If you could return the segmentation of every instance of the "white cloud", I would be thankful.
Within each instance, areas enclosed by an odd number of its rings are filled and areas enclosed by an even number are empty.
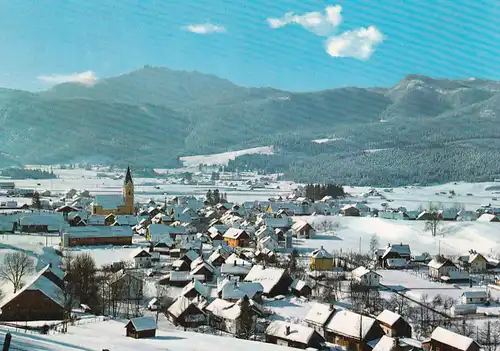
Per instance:
[[[91,86],[98,82],[98,78],[93,71],[86,71],[79,73],[74,73],[66,75],[59,74],[45,75],[38,76],[37,79],[48,83],[54,84],[69,83],[67,82],[83,84],[87,86]]]
[[[189,25],[185,27],[183,27],[183,29],[193,33],[200,34],[224,33],[226,32],[226,28],[222,26],[216,25],[209,23],[206,23],[202,24],[197,24]]]
[[[374,52],[377,45],[383,42],[384,38],[383,34],[374,26],[370,26],[367,28],[363,27],[350,31],[346,31],[337,36],[333,36],[327,39],[326,44],[326,50],[329,55],[333,57],[350,57],[361,60],[368,60]]]
[[[342,22],[342,17],[341,12],[343,8],[339,5],[325,7],[325,13],[317,12],[311,12],[300,15],[295,14],[291,12],[287,13],[281,18],[268,18],[268,23],[271,28],[280,28],[290,24],[297,24],[314,33],[321,36],[329,36]]]

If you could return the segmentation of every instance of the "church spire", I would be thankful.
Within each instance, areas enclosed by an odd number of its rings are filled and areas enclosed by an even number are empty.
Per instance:
[[[128,165],[125,179],[124,184],[132,183],[133,185],[133,182],[131,174],[130,168]]]

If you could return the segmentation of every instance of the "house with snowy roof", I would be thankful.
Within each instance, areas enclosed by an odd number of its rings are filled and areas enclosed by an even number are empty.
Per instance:
[[[479,304],[483,304],[487,302],[488,300],[488,295],[487,291],[483,290],[478,290],[476,291],[466,291],[461,294],[460,299],[461,303],[464,305]]]
[[[497,215],[489,213],[485,213],[481,215],[477,218],[478,223],[479,222],[492,223],[496,223],[500,222],[500,218]]]
[[[266,249],[271,251],[275,251],[279,249],[279,244],[277,240],[274,236],[266,236],[258,241],[257,244],[257,249],[262,250]]]
[[[291,228],[293,236],[297,238],[300,238],[311,239],[315,236],[315,231],[313,227],[306,221],[302,220],[299,220],[294,222]]]
[[[290,286],[290,292],[294,295],[298,297],[309,297],[312,293],[312,284],[304,280],[300,279],[294,279],[291,285]]]
[[[250,237],[246,231],[242,229],[234,228],[230,228],[224,233],[223,238],[224,240],[229,246],[234,247],[243,247],[248,246],[250,241]]]
[[[437,327],[431,334],[430,340],[424,341],[423,344],[424,349],[429,350],[435,351],[439,350],[448,351],[478,351],[482,348],[478,343],[471,338],[463,335],[461,335],[441,327]]]
[[[423,351],[422,343],[417,340],[409,338],[405,338],[391,337],[385,335],[380,339],[378,340],[374,346],[372,351]]]
[[[215,273],[215,267],[213,266],[208,262],[202,259],[201,263],[198,263],[193,266],[193,263],[196,263],[196,259],[191,265],[191,272],[190,270],[191,275],[196,276],[203,276],[205,281],[209,282],[213,280]],[[197,259],[198,261],[199,262],[199,259]]]
[[[157,327],[155,319],[151,317],[137,317],[129,320],[125,326],[126,330],[126,336],[131,337],[137,339],[144,338],[148,338],[155,337],[156,333],[156,329]]]
[[[138,249],[132,252],[130,256],[131,259],[134,264],[135,269],[143,268],[147,268],[151,267],[152,261],[152,255],[146,250],[142,248],[138,248]]]
[[[378,322],[374,318],[366,316],[347,310],[340,310],[335,312],[333,316],[327,324],[325,328],[325,339],[330,342],[343,346],[350,350],[371,351],[371,347],[368,342],[381,338],[384,334],[384,333]]]
[[[314,303],[306,315],[304,319],[305,323],[310,327],[317,331],[320,335],[325,336],[325,327],[332,317],[335,312],[335,308],[333,304]]]
[[[187,298],[183,296],[179,296],[166,311],[166,315],[168,320],[176,326],[188,327],[190,328],[197,327],[206,323],[206,317],[204,313],[199,308],[196,303]]]
[[[488,261],[482,254],[475,251],[472,251],[469,256],[467,261],[467,265],[470,273],[480,273],[486,271],[488,263]]]
[[[64,301],[62,289],[50,279],[45,274],[51,270],[50,265],[47,265],[35,275],[20,289],[14,293],[6,295],[0,302],[0,321],[24,321],[47,320],[62,320],[64,317]]]
[[[207,316],[209,325],[218,330],[221,330],[234,335],[239,336],[243,332],[241,320],[241,305],[243,298],[242,298],[235,302],[229,302],[229,301],[217,298],[208,305],[205,309]],[[252,329],[255,328],[257,317],[262,316],[263,312],[262,307],[256,303],[252,299],[248,299],[253,322]]]
[[[381,275],[376,272],[365,267],[361,266],[352,271],[351,274],[352,280],[357,283],[365,286],[372,287],[374,288],[379,286]]]
[[[198,280],[194,279],[184,287],[181,292],[181,296],[183,296],[191,300],[197,298],[202,297],[206,299],[207,298],[211,295],[211,289],[207,286]]]
[[[237,279],[232,279],[224,278],[218,282],[217,287],[217,293],[218,297],[224,300],[235,302],[244,297],[245,296],[256,301],[260,301],[264,289],[261,283],[259,283],[240,281]]]
[[[106,245],[131,245],[133,234],[131,227],[125,226],[86,226],[82,227],[69,227],[62,235],[62,247],[81,246]]]
[[[272,267],[266,267],[263,265],[254,265],[251,269],[246,276],[244,280],[249,282],[260,283],[263,287],[263,295],[269,297],[274,297],[280,295],[287,295],[291,284],[293,281],[284,269]]]
[[[409,323],[400,315],[396,313],[386,309],[379,314],[376,318],[380,326],[386,335],[390,337],[406,337],[411,338],[412,334],[412,329]]]
[[[443,256],[435,256],[428,264],[428,271],[429,277],[440,280],[443,277],[450,277],[450,274],[459,270],[457,266],[449,259]]]
[[[305,326],[277,320],[272,322],[265,330],[266,343],[270,343],[285,346],[302,349],[306,349],[310,348],[319,350],[325,348],[325,339],[317,332],[312,328]]]
[[[320,248],[316,249],[311,253],[310,262],[310,266],[311,270],[320,271],[332,271],[333,267],[333,263],[334,259],[332,254],[327,251],[321,246]]]

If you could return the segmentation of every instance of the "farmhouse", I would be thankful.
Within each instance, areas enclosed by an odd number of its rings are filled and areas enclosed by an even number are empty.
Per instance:
[[[481,347],[477,342],[470,338],[453,332],[448,330],[441,327],[437,327],[433,332],[429,341],[424,342],[423,345],[425,349],[433,351],[479,351]]]
[[[151,267],[152,259],[152,255],[147,251],[144,249],[140,248],[131,254],[131,258],[134,263],[134,267],[137,269],[138,268],[147,268]]]
[[[248,246],[250,239],[250,237],[245,230],[240,229],[236,228],[230,228],[224,233],[223,238],[224,240],[229,246],[234,247],[243,247]]]
[[[64,315],[64,304],[63,293],[60,287],[47,278],[45,275],[50,270],[50,266],[48,265],[41,270],[19,290],[15,293],[5,297],[0,303],[1,312],[0,317],[0,321],[23,321],[46,320],[62,320]]]
[[[325,339],[313,329],[305,326],[289,323],[282,321],[273,321],[266,329],[265,333],[266,337],[266,342],[279,345],[302,349],[312,348],[317,349],[322,349],[325,345]]]
[[[206,312],[208,312],[209,325],[219,330],[222,330],[237,336],[244,332],[241,321],[241,299],[236,303],[230,302],[220,299],[216,299],[205,308]],[[249,299],[250,308],[252,315],[252,330],[255,326],[257,316],[263,315],[261,309],[253,300]]]
[[[205,324],[206,318],[203,312],[198,308],[194,302],[192,302],[187,298],[183,296],[179,296],[174,302],[167,310],[166,314],[168,319],[175,325],[179,325],[185,327],[196,327]]]
[[[353,312],[341,310],[336,312],[326,326],[325,331],[325,337],[327,341],[335,343],[345,347],[350,350],[363,351],[370,351],[371,347],[368,342],[382,337],[384,333],[378,323],[374,318],[363,316]]]
[[[318,332],[321,336],[325,337],[325,327],[327,323],[328,323],[335,312],[335,309],[333,305],[329,305],[325,304],[315,303],[308,312],[304,319],[308,327],[312,328]]]
[[[432,259],[428,264],[429,272],[429,276],[435,279],[440,279],[444,276],[450,276],[450,273],[454,271],[458,271],[458,267],[450,260],[442,256],[439,256]]]
[[[285,270],[280,268],[267,268],[261,265],[254,265],[251,269],[245,278],[245,281],[248,281],[256,283],[260,283],[263,287],[263,295],[269,297],[274,297],[280,295],[288,295],[288,290],[292,282],[292,280]]]
[[[62,247],[80,246],[103,245],[131,245],[132,241],[133,233],[131,228],[127,226],[87,226],[83,227],[69,227],[66,232],[62,236]]]
[[[311,253],[310,266],[311,270],[322,271],[331,271],[333,268],[333,255],[327,251],[321,246],[320,248],[315,250]]]
[[[301,238],[310,239],[314,237],[315,231],[309,223],[305,221],[300,220],[295,222],[292,226],[292,233],[294,237]]]
[[[384,310],[376,318],[380,326],[386,335],[390,337],[406,337],[411,338],[412,332],[411,327],[407,321],[406,321],[398,314],[388,310]]]
[[[484,272],[487,268],[487,266],[488,262],[484,256],[479,253],[475,252],[473,252],[468,258],[468,263],[469,271],[472,273],[477,273]]]
[[[155,337],[156,333],[156,324],[155,320],[151,317],[136,317],[138,318],[133,318],[129,320],[125,327],[126,329],[126,336],[131,337],[136,339],[143,338]]]
[[[380,274],[376,273],[376,272],[366,268],[362,266],[361,266],[351,271],[352,278],[356,283],[364,285],[370,287],[378,287],[380,282]]]
[[[486,303],[488,299],[488,295],[486,291],[465,291],[460,297],[460,299],[461,303],[465,305],[470,304],[482,304]]]

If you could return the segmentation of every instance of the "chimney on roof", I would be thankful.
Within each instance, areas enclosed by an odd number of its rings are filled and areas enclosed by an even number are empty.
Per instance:
[[[335,309],[333,304],[330,304],[329,309],[329,311],[334,311],[334,309]]]
[[[285,328],[285,335],[289,335],[290,333],[290,327],[288,324]]]

